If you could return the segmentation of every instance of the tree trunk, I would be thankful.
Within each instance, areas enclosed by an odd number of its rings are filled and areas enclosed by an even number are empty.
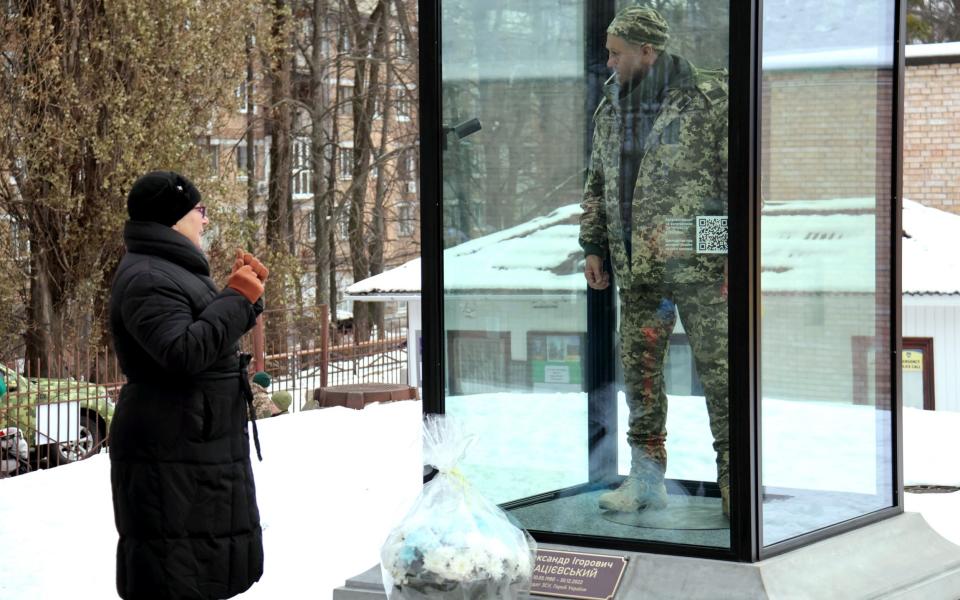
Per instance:
[[[375,93],[378,88],[381,62],[369,59],[367,54],[376,57],[383,57],[383,47],[386,43],[385,8],[382,0],[377,3],[365,27],[361,27],[359,13],[351,1],[353,31],[356,42],[357,58],[354,62],[353,127],[354,150],[349,213],[349,242],[354,282],[369,277],[369,261],[365,231],[365,205],[370,159],[372,154],[371,133],[371,117],[373,113]],[[370,333],[370,313],[368,304],[354,302],[354,334],[357,341],[368,341]]]
[[[275,0],[275,10],[272,31],[275,46],[271,64],[271,104],[269,112],[269,120],[271,140],[269,190],[266,233],[269,250],[280,253],[289,244],[288,211],[290,205],[291,141],[292,116],[289,102],[291,87],[290,81],[289,48],[285,32],[287,26],[285,9],[286,4],[285,0]]]
[[[371,94],[381,94],[383,111],[378,152],[378,167],[376,171],[374,204],[371,225],[374,234],[370,246],[370,277],[383,272],[385,267],[385,246],[387,235],[385,220],[385,204],[387,189],[386,180],[387,176],[385,166],[381,161],[387,150],[387,141],[389,130],[388,107],[390,106],[392,77],[389,68],[386,73],[386,85],[380,90],[371,91]],[[380,302],[371,305],[372,322],[377,326],[377,339],[383,339],[385,335],[385,304]],[[389,66],[389,51],[384,58]],[[385,51],[389,45],[384,45]]]
[[[291,201],[291,184],[290,177],[292,165],[291,148],[292,115],[289,101],[291,92],[290,47],[287,29],[286,0],[275,0],[271,33],[274,45],[270,68],[271,90],[271,102],[268,121],[271,138],[270,157],[270,170],[267,209],[266,240],[268,260],[273,264],[287,266],[288,249],[292,233],[289,228],[288,214]],[[287,329],[286,313],[275,312],[269,318],[271,326],[267,330],[267,346],[273,353],[286,351]],[[285,306],[286,287],[288,282],[284,276],[274,276],[266,290],[266,306],[281,308]]]
[[[49,273],[44,257],[49,255],[41,252],[32,252],[30,259],[30,295],[25,336],[26,352],[26,372],[33,376],[45,377],[49,370],[49,361],[54,345],[54,325],[55,321]],[[36,244],[36,236],[31,234],[31,244]]]
[[[335,257],[331,256],[328,241],[329,233],[332,223],[329,217],[331,200],[326,173],[325,151],[329,142],[326,133],[328,102],[327,84],[324,80],[326,75],[325,58],[322,54],[324,26],[326,15],[327,0],[313,0],[312,15],[313,32],[311,43],[311,149],[310,154],[312,169],[313,210],[315,273],[315,306],[326,304],[335,308],[330,298],[329,273]]]
[[[246,82],[245,80],[247,104],[245,140],[247,148],[245,166],[247,173],[247,217],[252,223],[256,221],[257,186],[258,179],[256,165],[255,127],[254,74],[254,43],[252,34],[246,37]],[[254,228],[249,242],[251,251],[255,246],[258,228]]]

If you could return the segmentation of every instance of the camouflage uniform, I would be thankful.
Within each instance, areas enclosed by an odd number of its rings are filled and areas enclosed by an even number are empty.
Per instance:
[[[267,418],[272,416],[276,413],[276,408],[271,398],[269,393],[265,388],[254,382],[251,382],[251,387],[253,394],[253,405],[257,419]]]
[[[727,313],[725,279],[726,257],[726,223],[723,219],[714,253],[700,253],[696,247],[695,218],[714,215],[714,224],[727,215],[727,90],[723,75],[701,71],[682,58],[661,51],[655,65],[639,85],[623,94],[614,76],[604,86],[604,98],[595,113],[592,155],[585,187],[580,225],[580,243],[585,253],[610,258],[619,290],[621,310],[620,329],[624,382],[630,411],[628,436],[636,466],[638,453],[662,475],[666,468],[665,429],[667,405],[663,373],[670,335],[675,324],[675,305],[682,316],[705,392],[717,459],[719,485],[728,487],[728,398]],[[630,151],[639,162],[631,194],[621,194],[618,186],[631,184],[623,174]],[[646,127],[633,128],[624,114],[650,111]],[[615,30],[616,20],[607,33],[622,36],[632,34],[627,30]]]

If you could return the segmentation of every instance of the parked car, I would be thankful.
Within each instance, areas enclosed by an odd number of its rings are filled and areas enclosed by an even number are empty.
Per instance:
[[[30,449],[31,464],[49,466],[77,461],[101,451],[115,408],[114,398],[106,387],[72,378],[29,378],[0,363],[0,371],[6,383],[7,393],[0,398],[0,429],[15,428],[20,430]]]

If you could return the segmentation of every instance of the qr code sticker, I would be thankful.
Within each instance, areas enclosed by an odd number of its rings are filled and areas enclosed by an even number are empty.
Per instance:
[[[698,254],[726,254],[728,251],[728,229],[727,216],[696,216],[696,250]]]

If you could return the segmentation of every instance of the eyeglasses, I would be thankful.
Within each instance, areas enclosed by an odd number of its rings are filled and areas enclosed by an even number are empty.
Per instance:
[[[198,205],[194,207],[194,210],[198,211],[201,215],[202,219],[206,217],[206,207],[202,205]]]

